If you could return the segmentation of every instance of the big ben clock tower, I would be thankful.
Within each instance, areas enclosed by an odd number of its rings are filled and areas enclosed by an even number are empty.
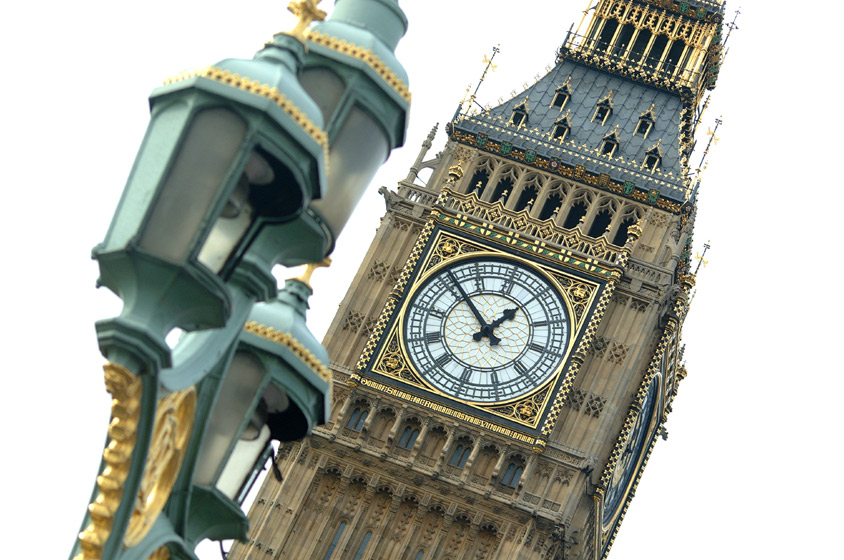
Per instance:
[[[332,419],[304,441],[282,445],[276,461],[277,475],[267,477],[250,513],[250,541],[233,546],[230,559],[548,559],[599,560],[607,557],[684,374],[680,336],[694,280],[689,261],[697,195],[688,164],[705,92],[715,86],[721,57],[723,5],[709,0],[599,0],[583,35],[569,34],[558,52],[554,68],[511,100],[478,113],[459,111],[445,129],[449,139],[443,151],[428,159],[434,130],[397,191],[383,190],[387,212],[324,340],[335,382]],[[433,171],[425,186],[416,177],[426,167]]]

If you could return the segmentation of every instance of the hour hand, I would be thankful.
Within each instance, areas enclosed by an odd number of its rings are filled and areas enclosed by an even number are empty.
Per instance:
[[[502,316],[497,319],[492,323],[490,325],[491,328],[494,329],[501,325],[505,320],[513,320],[517,311],[517,308],[510,309],[505,309],[502,314]]]
[[[500,317],[488,325],[483,325],[479,331],[473,334],[473,340],[480,341],[485,336],[489,337],[490,346],[495,346],[500,343],[501,339],[496,336],[493,331],[498,327],[506,320],[513,320],[517,311],[517,307],[512,309],[505,309]]]

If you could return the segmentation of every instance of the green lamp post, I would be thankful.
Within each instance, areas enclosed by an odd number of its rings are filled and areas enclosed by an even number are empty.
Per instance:
[[[97,322],[98,342],[106,359],[106,387],[112,395],[112,418],[99,476],[72,559],[196,558],[192,550],[202,538],[244,538],[247,521],[239,507],[241,491],[265,462],[271,440],[299,439],[330,415],[330,387],[325,352],[307,330],[304,313],[310,291],[306,281],[292,280],[270,303],[253,305],[277,295],[272,266],[320,262],[327,256],[372,176],[391,150],[403,143],[409,104],[405,72],[392,54],[408,23],[395,0],[340,0],[327,22],[313,0],[290,4],[301,20],[293,32],[277,34],[252,60],[228,59],[204,70],[176,77],[151,93],[151,120],[106,237],[92,252],[100,267],[100,282],[121,297],[124,305],[120,316]],[[172,352],[164,338],[176,327],[185,332]]]

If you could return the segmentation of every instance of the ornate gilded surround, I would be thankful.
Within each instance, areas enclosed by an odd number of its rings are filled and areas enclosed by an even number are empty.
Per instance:
[[[563,383],[567,374],[572,375],[570,364],[574,349],[578,348],[590,319],[608,280],[605,276],[569,267],[550,255],[538,254],[526,245],[508,243],[499,236],[477,236],[465,230],[461,231],[453,228],[443,220],[432,220],[420,238],[420,243],[408,263],[402,280],[394,288],[380,321],[382,328],[376,330],[359,364],[354,379],[361,384],[402,399],[533,445],[541,443],[543,425],[559,391],[570,384]],[[437,389],[420,374],[409,357],[403,334],[403,321],[414,292],[423,285],[428,277],[447,266],[475,256],[506,259],[520,264],[542,274],[565,303],[569,319],[569,334],[562,361],[540,386],[517,398],[491,403],[479,403],[453,397]]]

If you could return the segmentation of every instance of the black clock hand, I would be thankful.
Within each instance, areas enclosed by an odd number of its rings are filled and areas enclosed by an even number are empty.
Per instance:
[[[470,309],[477,321],[482,332],[489,328],[483,317],[479,312],[454,275],[452,271],[448,270],[447,273],[449,277],[458,290]],[[496,344],[501,341],[490,332],[490,343],[492,346],[494,338]],[[481,340],[478,338],[474,340]]]
[[[497,319],[490,324],[483,327],[477,332],[473,334],[473,340],[478,341],[485,336],[490,336],[490,346],[498,345],[500,343],[500,339],[493,334],[494,329],[498,328],[505,320],[511,320],[515,318],[515,315],[518,309],[516,308],[504,310],[502,316]]]
[[[514,308],[512,309],[505,309],[502,316],[494,321],[490,326],[493,330],[499,326],[506,320],[513,320],[518,309]]]

